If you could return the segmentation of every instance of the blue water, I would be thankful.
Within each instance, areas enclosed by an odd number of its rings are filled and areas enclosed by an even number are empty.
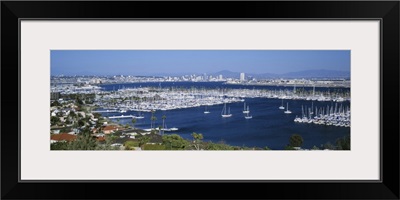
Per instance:
[[[208,106],[207,109],[212,113],[208,114],[204,114],[205,107],[200,107],[163,111],[156,111],[155,115],[157,118],[156,127],[161,126],[163,114],[167,117],[165,121],[167,128],[177,127],[179,130],[175,132],[164,132],[168,134],[176,133],[187,139],[191,139],[191,134],[194,132],[203,134],[205,140],[216,142],[223,141],[228,144],[237,146],[260,147],[262,148],[266,146],[272,149],[283,149],[288,143],[289,139],[292,134],[299,134],[304,138],[303,148],[312,148],[314,145],[318,147],[328,142],[335,144],[336,139],[345,136],[350,135],[350,128],[301,123],[296,123],[293,121],[296,115],[301,116],[302,112],[301,109],[302,105],[311,107],[311,101],[297,100],[284,100],[284,107],[287,101],[292,114],[284,114],[282,110],[278,109],[282,102],[280,99],[255,98],[248,98],[244,100],[250,108],[252,119],[245,119],[242,112],[243,108],[243,102],[227,104],[233,116],[229,118],[222,118],[221,113],[223,105]],[[151,119],[151,113],[144,113],[145,119],[137,119],[135,126],[139,128],[150,128]],[[248,87],[253,88],[253,86],[233,86],[221,85],[221,83],[197,83],[197,86],[201,86],[209,88],[222,87],[244,88]],[[143,87],[151,85],[158,87],[160,83],[142,83],[140,84],[124,84],[125,87]],[[171,86],[184,87],[189,85],[189,83],[162,83],[160,87],[169,87]],[[314,101],[314,107],[328,106],[335,106],[334,102],[322,102]],[[102,85],[107,90],[117,89],[123,85]],[[131,119],[120,119],[119,123],[124,124],[131,123]],[[350,102],[344,102],[337,105],[349,106]],[[123,115],[131,114],[135,115],[138,113],[129,111]],[[115,115],[115,113],[104,113],[105,116],[110,115]],[[268,86],[268,89],[278,89],[280,88]],[[326,88],[318,88],[318,90],[329,90]]]
[[[108,84],[100,85],[104,90],[109,91],[116,90],[124,88],[153,87],[178,87],[189,88],[193,87],[202,88],[207,88],[214,89],[221,88],[244,89],[256,89],[281,90],[293,90],[293,86],[266,86],[240,85],[222,84],[222,82],[150,82],[146,83],[138,83],[116,84]],[[319,91],[323,92],[328,91],[334,92],[333,91],[349,92],[351,88],[332,88],[316,87],[314,91]],[[298,85],[297,89],[303,89],[312,91],[313,87],[299,87]]]

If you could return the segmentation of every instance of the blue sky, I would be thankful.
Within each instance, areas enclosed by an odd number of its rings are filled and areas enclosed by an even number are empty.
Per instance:
[[[213,73],[223,70],[258,74],[261,73],[272,73],[279,74],[307,70],[322,69],[327,70],[350,71],[350,50],[51,50],[51,75],[58,75],[149,75],[170,74]]]

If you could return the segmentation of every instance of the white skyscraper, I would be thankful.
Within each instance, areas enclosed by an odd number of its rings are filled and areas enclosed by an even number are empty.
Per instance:
[[[240,81],[244,81],[245,79],[245,73],[240,73]]]
[[[221,75],[219,75],[219,80],[222,80],[223,78],[223,76]]]

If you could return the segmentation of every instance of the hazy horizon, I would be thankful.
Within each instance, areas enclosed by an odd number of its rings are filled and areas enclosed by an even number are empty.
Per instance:
[[[194,74],[204,73],[211,74],[226,70],[234,72],[243,72],[253,74],[262,74],[266,73],[277,74],[282,74],[301,71],[314,70],[330,70],[350,72],[350,50],[51,50],[51,75],[119,75],[148,76],[164,74]]]

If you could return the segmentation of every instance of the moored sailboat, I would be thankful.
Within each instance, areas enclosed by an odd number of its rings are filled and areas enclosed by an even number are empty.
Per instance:
[[[221,113],[221,116],[225,118],[233,116],[232,115],[231,113],[230,115],[230,108],[228,108],[228,113],[226,108],[226,104],[225,102],[223,109]]]
[[[206,104],[204,114],[209,114],[210,113],[207,109],[207,105]]]
[[[283,98],[282,101],[282,105],[278,108],[282,110],[286,108],[283,106]]]
[[[252,119],[252,116],[248,114],[250,113],[249,106],[247,108],[248,113],[247,111],[245,118],[246,119]]]
[[[287,110],[283,112],[286,114],[290,114],[293,113],[289,110],[288,109],[288,101],[287,103],[287,108],[286,106]]]
[[[245,114],[250,112],[248,111],[250,110],[246,110],[246,103],[244,103],[243,113]]]

